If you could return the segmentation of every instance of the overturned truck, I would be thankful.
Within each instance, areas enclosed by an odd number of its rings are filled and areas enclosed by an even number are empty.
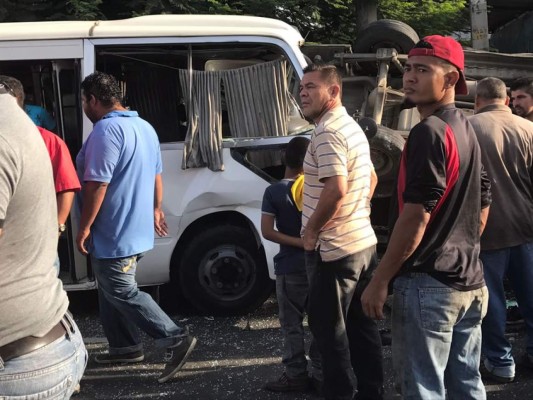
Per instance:
[[[419,39],[415,31],[404,23],[392,20],[378,20],[368,25],[358,36],[353,45],[332,45],[306,44],[302,49],[310,61],[319,61],[332,63],[338,67],[343,77],[343,102],[349,113],[369,132],[375,130],[369,137],[372,158],[379,180],[372,202],[372,220],[382,250],[386,244],[389,231],[389,212],[402,150],[411,128],[421,120],[416,108],[405,108],[403,101],[402,81],[403,67],[408,52]],[[476,50],[465,48],[465,73],[469,90],[468,95],[456,96],[456,105],[467,115],[473,114],[476,82],[486,77],[498,77],[508,84],[516,78],[533,75],[533,53],[521,54],[507,54]]]

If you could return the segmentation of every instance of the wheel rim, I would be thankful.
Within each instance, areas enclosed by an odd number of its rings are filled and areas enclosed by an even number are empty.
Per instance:
[[[378,148],[371,148],[371,159],[375,169],[377,176],[378,174],[378,179],[392,172],[394,164],[389,153]]]
[[[230,245],[220,246],[208,252],[202,259],[199,270],[199,281],[201,285],[210,295],[218,300],[225,301],[231,301],[240,299],[250,291],[256,278],[255,265],[254,261],[247,251],[238,246]]]

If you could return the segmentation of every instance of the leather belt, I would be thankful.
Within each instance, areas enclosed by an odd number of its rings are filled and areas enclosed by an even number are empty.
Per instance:
[[[0,347],[0,358],[5,362],[9,360],[29,353],[39,349],[49,344],[67,334],[67,329],[64,324],[67,318],[63,317],[49,332],[42,337],[29,336],[15,341]]]

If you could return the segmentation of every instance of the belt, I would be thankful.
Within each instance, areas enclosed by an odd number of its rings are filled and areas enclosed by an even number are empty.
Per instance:
[[[5,362],[9,360],[29,353],[39,349],[66,335],[68,331],[70,323],[66,317],[63,317],[48,333],[41,337],[30,336],[22,338],[0,347],[0,358]]]

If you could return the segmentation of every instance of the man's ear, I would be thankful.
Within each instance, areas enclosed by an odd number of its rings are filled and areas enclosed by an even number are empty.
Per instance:
[[[450,88],[454,87],[458,80],[459,80],[460,76],[458,71],[450,71],[445,74],[445,81],[447,90],[449,88]]]
[[[340,90],[340,86],[335,84],[334,84],[329,87],[329,92],[331,96],[331,97],[335,98],[339,96]]]
[[[510,97],[508,96],[506,96],[505,101],[505,105],[508,106],[509,106],[510,102]]]

